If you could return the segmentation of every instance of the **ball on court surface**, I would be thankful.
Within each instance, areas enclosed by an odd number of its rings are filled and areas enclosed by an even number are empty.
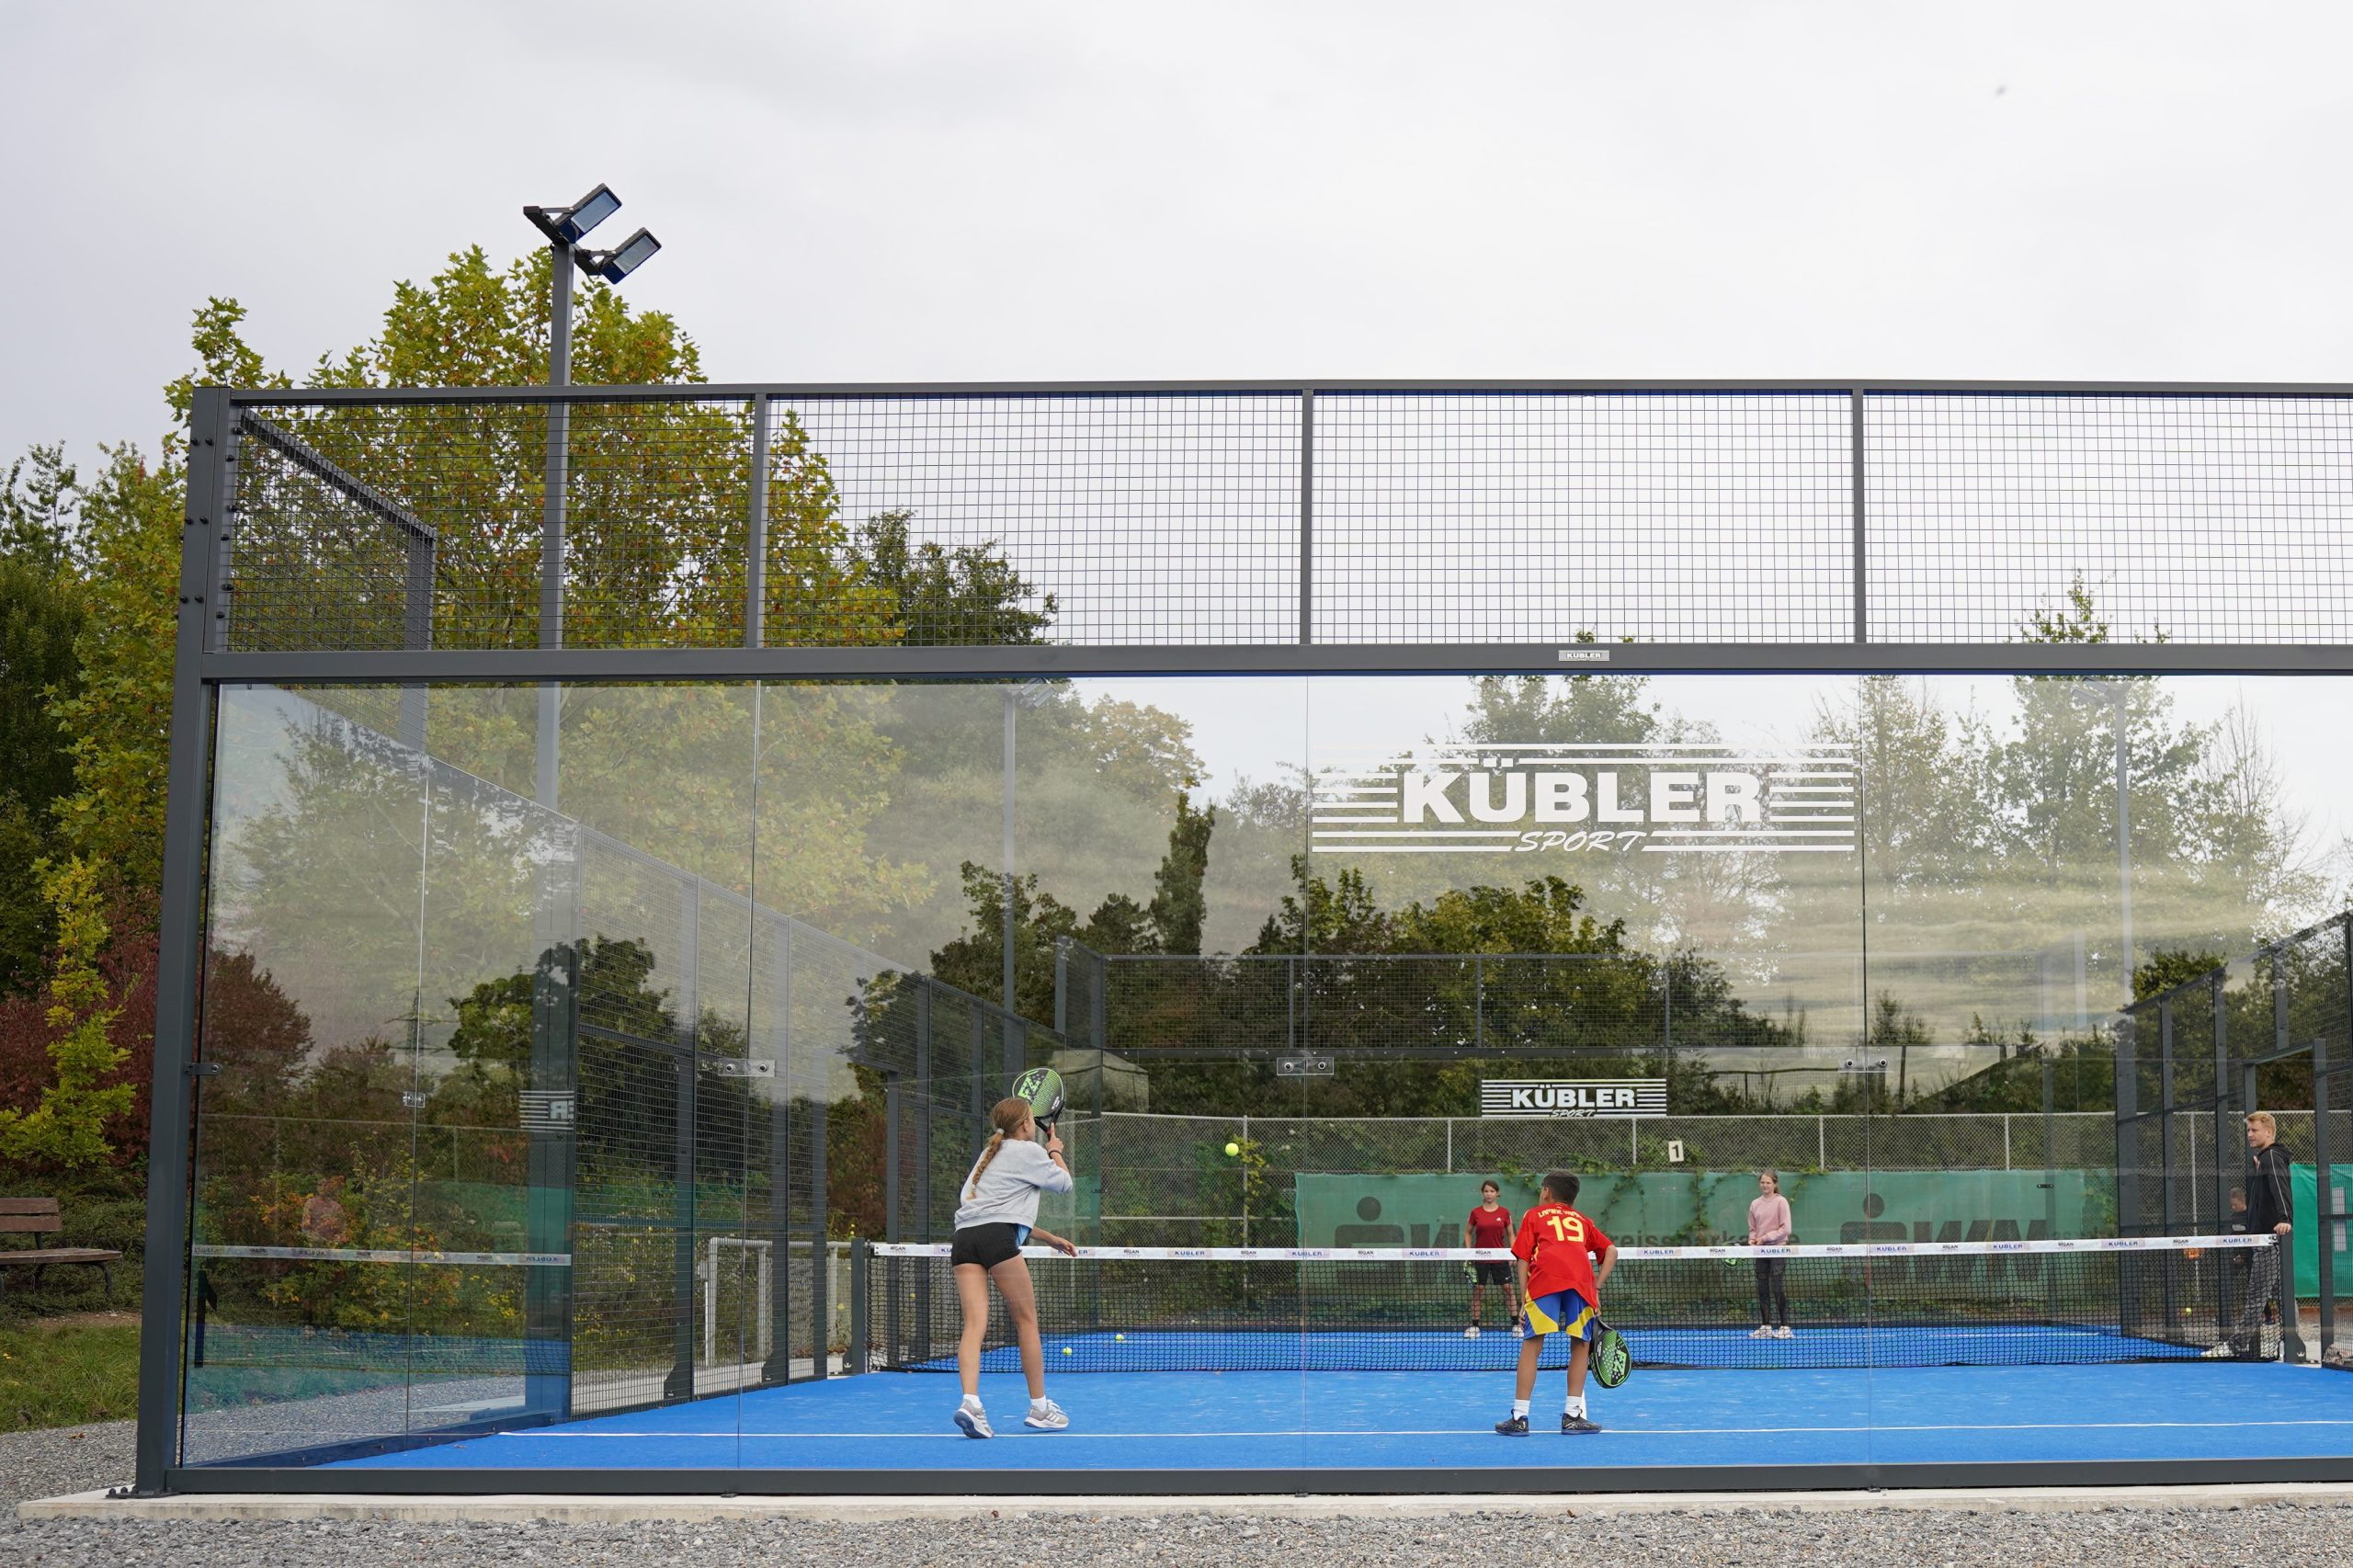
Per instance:
[[[1237,1142],[1229,1141],[1224,1147],[1224,1153],[1230,1157],[1238,1156],[1241,1148]]]

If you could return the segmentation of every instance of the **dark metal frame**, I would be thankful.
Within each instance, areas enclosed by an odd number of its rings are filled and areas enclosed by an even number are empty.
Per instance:
[[[2217,1217],[2226,1212],[2235,1170],[2249,1153],[2243,1119],[2258,1107],[2257,1074],[2263,1065],[2307,1060],[2312,1076],[2315,1182],[2317,1346],[2324,1359],[2339,1342],[2333,1250],[2328,1244],[2335,1161],[2331,1147],[2331,1075],[2346,1069],[2331,1059],[2327,1036],[2291,1040],[2287,976],[2278,962],[2282,955],[2333,929],[2338,934],[2345,977],[2347,1040],[2353,1040],[2353,911],[2347,910],[2132,1004],[2121,1017],[2114,1085],[2120,1172],[2145,1170],[2143,1136],[2154,1131],[2165,1176],[2158,1216],[2137,1213],[2137,1191],[2120,1184],[2120,1226],[2133,1234],[2176,1234],[2194,1223],[2173,1214],[2171,1121],[2176,1117],[2211,1117],[2216,1154],[2211,1199]],[[2232,969],[2240,963],[2268,964],[2273,1016],[2265,1050],[2235,1051],[2230,1035],[2228,993]],[[2184,1100],[2176,1091],[2174,1022],[2183,1003],[2210,1014],[2213,1082],[2211,1092]],[[2303,1348],[2292,1256],[2287,1256],[2279,1269],[2276,1298],[2283,1343],[2290,1359],[2302,1359]],[[2159,1073],[2159,1104],[2153,1108],[2139,1104],[2139,1074],[2145,1028]],[[2213,1325],[2219,1337],[2233,1324],[2224,1320]]]
[[[835,383],[560,388],[199,390],[194,395],[180,569],[162,902],[137,1455],[137,1490],[337,1492],[929,1493],[993,1487],[1003,1475],[954,1471],[345,1471],[184,1466],[177,1462],[199,980],[205,929],[205,867],[216,688],[225,685],[480,682],[973,679],[1196,674],[1728,673],[2353,674],[2353,647],[2181,643],[1874,643],[1867,641],[1863,412],[1869,394],[2353,398],[2350,383],[1997,382],[1965,381],[1347,381],[1166,382]],[[399,650],[233,653],[225,647],[227,551],[241,422],[248,411],[346,404],[683,403],[740,398],[759,410],[774,400],[1266,395],[1301,399],[1300,617],[1297,642],[1247,645],[805,648],[760,646],[760,551],[755,549],[745,646],[688,650],[433,650],[415,634]],[[1573,663],[1557,643],[1346,644],[1313,641],[1313,421],[1317,392],[1847,394],[1853,398],[1855,601],[1853,640],[1835,642],[1581,645]],[[1038,1493],[1658,1489],[2353,1479],[2353,1454],[2342,1459],[2128,1464],[1774,1466],[1643,1470],[1031,1472],[1022,1485]],[[408,530],[429,559],[431,531]],[[346,492],[372,509],[382,497]]]

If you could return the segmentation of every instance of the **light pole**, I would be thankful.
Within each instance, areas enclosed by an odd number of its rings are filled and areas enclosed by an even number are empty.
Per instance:
[[[533,978],[529,1085],[562,1114],[525,1122],[529,1129],[525,1247],[535,1255],[565,1254],[573,1249],[576,1153],[571,1129],[577,1098],[575,949],[569,948],[577,899],[560,856],[550,853],[540,866],[534,923],[540,953]],[[583,250],[580,240],[621,206],[608,187],[601,184],[567,208],[524,207],[524,215],[547,237],[551,252],[550,385],[560,388],[570,381],[570,335],[574,274],[582,267],[611,283],[620,281],[660,247],[642,229],[611,253]],[[559,1416],[570,1415],[574,1296],[569,1268],[534,1265],[525,1270],[525,1336],[564,1347],[554,1365],[525,1374],[526,1409]],[[550,399],[546,437],[539,645],[544,649],[563,646],[568,404]],[[560,683],[545,682],[539,687],[535,797],[549,818],[551,839],[557,839]],[[691,1270],[691,1216],[679,1239],[682,1275]],[[683,1078],[681,1100],[690,1116],[696,1076],[690,1070]],[[691,1199],[691,1176],[679,1188]]]
[[[609,252],[586,249],[580,244],[586,234],[620,208],[620,199],[601,183],[574,203],[558,209],[526,205],[522,213],[548,240],[551,254],[551,283],[549,385],[559,388],[569,384],[571,320],[575,271],[584,269],[609,283],[619,283],[659,250],[660,242],[642,227]],[[563,568],[568,442],[568,405],[559,400],[550,402],[545,454],[539,647],[551,649],[563,646]],[[558,807],[559,686],[548,682],[540,687],[536,784],[538,802],[551,811]]]

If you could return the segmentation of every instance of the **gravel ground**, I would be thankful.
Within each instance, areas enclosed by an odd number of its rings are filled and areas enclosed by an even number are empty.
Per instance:
[[[1288,1568],[1347,1568],[1347,1564],[1477,1564],[1562,1558],[1564,1540],[1579,1560],[1631,1568],[1645,1564],[1817,1564],[1831,1568],[2002,1564],[2004,1568],[2151,1568],[2247,1562],[2316,1563],[2345,1561],[2353,1506],[2112,1509],[2066,1513],[1812,1512],[1768,1507],[1748,1513],[1620,1516],[1579,1520],[1564,1538],[1561,1522],[1522,1514],[1341,1520],[1176,1515],[1154,1518],[1066,1517],[840,1523],[775,1519],[615,1525],[18,1521],[16,1501],[97,1486],[128,1473],[131,1438],[128,1423],[56,1431],[0,1436],[0,1563],[27,1568],[129,1568],[146,1563],[231,1568],[416,1568],[419,1562],[530,1564],[530,1568],[690,1564],[695,1568],[943,1564],[1165,1564],[1194,1568],[1282,1562]],[[1563,1519],[1575,1516],[1575,1499],[1563,1500]]]

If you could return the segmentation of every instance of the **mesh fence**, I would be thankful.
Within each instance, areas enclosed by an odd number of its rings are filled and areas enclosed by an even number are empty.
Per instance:
[[[2353,627],[2353,412],[2344,397],[2174,393],[2063,395],[1870,392],[1240,392],[608,398],[265,403],[241,408],[222,612],[228,649],[527,649],[543,644],[543,543],[561,523],[561,638],[570,647],[740,646],[754,598],[767,645],[1559,643],[1583,637],[1667,642],[1988,642],[2018,640],[2081,584],[2118,637],[2189,643],[2341,642]]]
[[[2341,641],[2353,619],[2353,544],[2343,525],[2353,498],[2353,404],[2341,398],[2243,396],[2054,396],[2026,393],[1874,395],[1864,400],[1870,634],[1876,641],[1937,642],[2016,640],[2038,611],[2060,608],[2070,584],[2081,581],[2119,638],[2200,642]]]
[[[2030,1188],[2053,1170],[2076,1173],[2083,1191],[2111,1194],[2119,1160],[2115,1120],[2105,1113],[1688,1116],[1542,1119],[1462,1118],[1351,1119],[1108,1115],[1067,1131],[1076,1171],[1100,1184],[1098,1224],[1081,1233],[1108,1245],[1306,1245],[1330,1239],[1302,1235],[1295,1202],[1300,1177],[1338,1174],[1461,1176],[1456,1210],[1476,1200],[1472,1178],[1494,1175],[1531,1182],[1544,1170],[1565,1167],[1611,1181],[1639,1172],[1686,1176],[1709,1187],[1729,1182],[1744,1205],[1756,1171],[1777,1169],[1786,1184],[1833,1172],[1862,1176],[1989,1172],[2016,1174]],[[2060,1222],[2063,1233],[2087,1233],[2085,1210],[2075,1207]],[[1408,1232],[1395,1244],[1447,1244],[1447,1236]],[[1942,1233],[1946,1216],[1929,1217],[1930,1240]],[[1695,1230],[1679,1240],[1717,1240]],[[2094,1217],[2114,1221],[2095,1200]],[[1915,1239],[1907,1221],[1901,1240]]]

